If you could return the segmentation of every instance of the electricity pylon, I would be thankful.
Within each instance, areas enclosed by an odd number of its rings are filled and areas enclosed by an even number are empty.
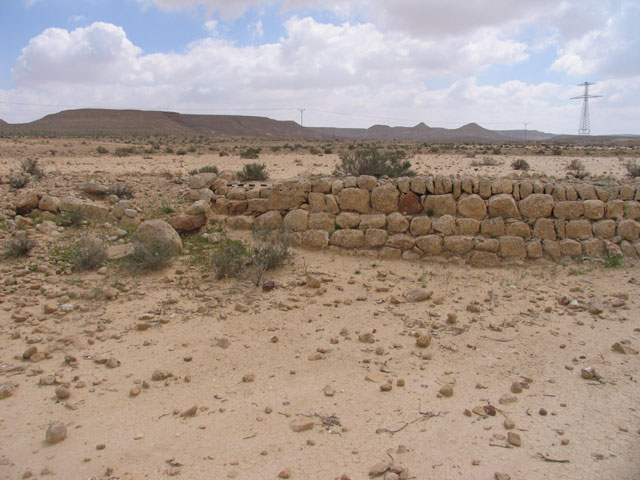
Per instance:
[[[590,135],[590,125],[589,106],[588,102],[589,98],[595,98],[602,97],[599,95],[589,95],[589,86],[596,84],[586,81],[582,84],[577,85],[580,86],[584,86],[584,94],[576,97],[572,97],[571,99],[583,99],[582,111],[579,125],[578,134],[581,135]]]

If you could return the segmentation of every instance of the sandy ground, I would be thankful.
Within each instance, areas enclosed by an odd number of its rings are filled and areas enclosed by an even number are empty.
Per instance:
[[[568,264],[528,263],[488,270],[425,259],[419,262],[381,261],[363,256],[297,250],[292,264],[267,275],[278,287],[270,292],[234,279],[219,280],[187,252],[161,273],[134,276],[110,265],[105,273],[61,273],[52,246],[58,241],[36,233],[40,243],[27,259],[2,259],[0,273],[0,384],[14,393],[0,401],[0,478],[127,479],[185,478],[292,479],[365,479],[378,463],[383,471],[392,464],[404,479],[494,479],[501,472],[513,479],[636,479],[640,477],[640,388],[638,384],[640,337],[639,269],[629,261],[619,268],[605,268],[601,262]],[[141,157],[115,158],[58,156],[42,159],[47,172],[56,167],[68,176],[49,175],[40,187],[63,189],[98,169],[111,172],[149,172],[156,167],[176,169],[164,156],[146,164]],[[300,156],[303,165],[297,167],[290,157],[260,156],[276,177],[311,170],[327,174],[333,167],[332,156]],[[126,177],[135,182],[136,203],[150,209],[159,192],[169,188],[164,176],[139,175]],[[68,438],[56,444],[45,443],[45,433],[52,420],[66,423]],[[184,170],[207,164],[218,156],[181,157]],[[531,158],[532,169],[552,173],[555,162]],[[404,295],[414,290],[433,292],[425,301],[407,302]],[[455,173],[454,158],[428,156],[429,166],[438,162]],[[416,346],[416,337],[429,334],[432,340],[427,348]],[[41,353],[27,361],[21,357],[31,345]],[[5,169],[17,158],[5,152],[0,159]],[[581,369],[594,368],[597,378],[583,379]],[[71,396],[59,400],[55,389],[66,386]],[[309,274],[320,281],[319,289],[305,285]],[[75,237],[86,228],[67,229],[62,237]],[[15,195],[4,186],[1,194],[5,204]],[[606,171],[614,171],[619,160],[609,157]],[[623,342],[626,354],[611,349],[615,342]],[[44,305],[58,305],[58,311],[44,314]],[[389,471],[375,478],[396,479]],[[167,378],[153,381],[156,369]]]
[[[214,165],[221,171],[225,170],[238,171],[245,163],[258,162],[265,164],[273,180],[312,175],[330,175],[339,161],[339,146],[334,148],[334,153],[319,155],[310,154],[307,150],[272,153],[264,146],[258,160],[243,159],[229,147],[216,147],[233,153],[223,157],[204,148],[200,152],[181,155],[161,153],[139,154],[123,157],[114,157],[113,152],[123,144],[97,140],[59,139],[0,139],[0,173],[5,175],[18,168],[21,160],[28,157],[37,158],[47,171],[92,173],[100,170],[116,174],[137,173],[149,173],[162,170],[185,175],[191,170],[206,166]],[[569,164],[575,160],[579,160],[592,177],[607,177],[620,180],[626,175],[625,162],[630,160],[639,161],[636,150],[627,150],[624,155],[614,155],[606,149],[590,155],[572,155],[570,151],[562,156],[529,154],[504,154],[478,153],[472,158],[468,154],[418,153],[410,158],[414,170],[419,174],[466,174],[490,177],[503,177],[523,174],[510,167],[514,159],[525,159],[532,167],[526,174],[558,179],[567,177]],[[482,163],[487,157],[501,163],[495,166],[473,166],[474,161]],[[96,152],[97,146],[106,146],[111,154],[100,155]],[[478,151],[487,147],[477,146]],[[181,147],[174,146],[175,152]]]

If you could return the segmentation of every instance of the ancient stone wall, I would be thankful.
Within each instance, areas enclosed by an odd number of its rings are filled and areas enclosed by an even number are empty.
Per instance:
[[[210,174],[201,174],[190,178],[191,213],[212,213],[225,216],[229,227],[235,229],[266,228],[284,228],[292,232],[297,242],[304,247],[321,249],[333,246],[344,248],[375,251],[379,258],[402,258],[411,260],[426,256],[458,257],[476,266],[493,266],[510,259],[536,259],[545,257],[554,261],[564,257],[598,257],[620,254],[635,258],[640,252],[640,184],[601,185],[586,183],[543,182],[538,180],[510,179],[455,178],[435,176],[379,180],[372,176],[349,177],[343,179],[327,178],[282,182],[267,186],[232,186]]]

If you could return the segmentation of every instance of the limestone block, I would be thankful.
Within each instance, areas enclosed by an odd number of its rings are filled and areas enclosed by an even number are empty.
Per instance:
[[[515,218],[521,218],[520,214],[516,205],[515,201],[511,195],[507,194],[498,194],[490,198],[487,203],[490,217]]]
[[[478,195],[472,194],[461,198],[458,201],[457,207],[458,215],[465,217],[481,220],[485,218],[487,214],[487,207],[485,201]]]
[[[554,207],[554,200],[552,196],[547,194],[531,194],[522,200],[520,200],[518,204],[521,215],[525,218],[545,218],[550,216]]]

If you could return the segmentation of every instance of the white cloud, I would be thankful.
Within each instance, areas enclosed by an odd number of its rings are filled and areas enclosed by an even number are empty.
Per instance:
[[[296,107],[306,107],[305,125],[368,126],[373,123],[414,124],[422,120],[433,126],[455,127],[473,120],[490,128],[520,128],[525,120],[532,129],[574,133],[581,105],[568,99],[579,94],[573,80],[564,85],[542,81],[535,84],[518,78],[493,85],[480,85],[476,77],[496,65],[513,65],[528,61],[540,49],[554,47],[560,52],[553,69],[578,75],[607,72],[618,77],[599,82],[598,91],[606,97],[593,104],[592,133],[630,132],[636,129],[640,94],[639,62],[621,62],[625,57],[635,59],[639,50],[632,20],[624,22],[633,4],[607,22],[592,15],[587,19],[600,27],[588,31],[563,24],[572,15],[572,4],[543,0],[527,9],[519,1],[509,10],[503,0],[470,2],[448,2],[400,0],[396,2],[328,0],[322,4],[345,19],[331,23],[289,15],[283,24],[284,34],[274,43],[240,46],[220,37],[218,19],[204,21],[204,38],[189,45],[185,52],[144,54],[118,26],[100,22],[76,30],[47,29],[28,43],[13,69],[16,89],[0,91],[0,101],[63,106],[41,108],[43,114],[74,106],[99,106],[113,108],[149,108],[208,113],[232,113],[214,108],[256,108],[254,112],[239,109],[234,113],[267,115],[279,119],[300,120]],[[229,16],[265,2],[200,0],[143,0],[167,8],[195,8],[199,5]],[[10,121],[31,120],[38,117],[31,108],[0,106],[0,118]],[[287,0],[280,7],[286,10],[315,3]],[[256,35],[261,37],[264,26],[261,22],[252,27]],[[536,35],[523,36],[518,32],[534,28]],[[544,28],[535,27],[545,17]],[[352,15],[362,15],[354,22]]]
[[[264,35],[264,31],[263,24],[261,20],[259,20],[254,23],[251,24],[247,27],[252,39],[254,40],[262,38]]]

